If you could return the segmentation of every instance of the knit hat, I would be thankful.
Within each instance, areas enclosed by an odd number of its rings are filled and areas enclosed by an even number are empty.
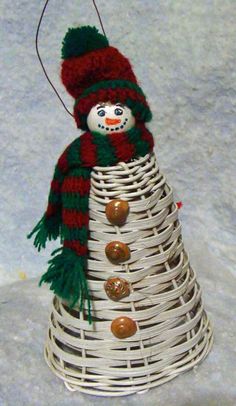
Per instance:
[[[119,50],[109,45],[108,39],[103,35],[99,33],[96,27],[88,26],[84,26],[76,28],[70,28],[64,38],[62,49],[62,61],[61,79],[67,90],[75,99],[74,110],[74,115],[78,128],[85,130],[87,129],[87,116],[93,106],[100,102],[110,101],[114,104],[118,102],[125,104],[130,108],[137,121],[146,122],[151,120],[152,115],[144,94],[138,83],[129,61]]]

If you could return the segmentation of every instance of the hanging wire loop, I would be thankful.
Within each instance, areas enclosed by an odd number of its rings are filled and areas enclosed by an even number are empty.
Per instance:
[[[69,115],[73,117],[73,115],[69,110],[52,82],[49,77],[40,55],[39,48],[39,34],[41,25],[45,12],[46,9],[50,0],[46,0],[42,11],[39,20],[37,27],[35,39],[35,45],[37,56],[43,71],[47,80],[53,89],[56,94],[58,98]],[[92,0],[99,19],[102,30],[105,36],[107,36],[106,35],[102,21],[98,8],[96,4],[95,0]]]

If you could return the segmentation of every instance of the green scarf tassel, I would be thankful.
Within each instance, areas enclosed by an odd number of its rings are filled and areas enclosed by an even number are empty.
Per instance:
[[[50,289],[57,295],[68,302],[68,306],[72,309],[79,300],[80,311],[83,310],[84,299],[87,299],[88,309],[88,320],[90,325],[92,323],[91,310],[91,306],[87,282],[85,275],[86,263],[86,257],[80,257],[70,249],[61,247],[52,253],[53,258],[48,261],[49,265],[47,272],[42,277],[39,283],[40,287],[42,283],[50,283]]]
[[[33,229],[30,234],[26,235],[29,240],[35,232],[36,234],[33,245],[40,251],[41,249],[46,247],[46,241],[56,240],[60,234],[60,229],[61,219],[59,215],[54,216],[47,218],[45,214],[43,216]]]

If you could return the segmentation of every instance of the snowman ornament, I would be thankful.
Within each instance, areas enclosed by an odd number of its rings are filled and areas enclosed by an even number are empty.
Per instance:
[[[35,235],[34,244],[39,251],[46,246],[47,241],[60,239],[62,245],[53,252],[47,270],[42,277],[40,283],[48,283],[54,295],[45,349],[46,362],[55,374],[62,379],[69,390],[83,392],[100,396],[122,396],[139,392],[161,384],[198,364],[209,353],[212,343],[212,327],[201,301],[201,291],[183,244],[177,206],[174,201],[172,189],[159,169],[155,154],[153,136],[145,124],[153,118],[146,97],[138,83],[129,61],[119,50],[109,45],[108,40],[94,27],[86,26],[68,30],[63,42],[61,79],[67,90],[75,100],[74,115],[77,127],[84,132],[68,146],[58,159],[51,184],[46,211],[28,237]]]

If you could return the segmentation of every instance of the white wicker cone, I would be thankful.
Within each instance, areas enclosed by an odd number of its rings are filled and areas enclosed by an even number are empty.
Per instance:
[[[45,350],[46,361],[54,373],[62,379],[69,390],[78,391],[101,396],[122,396],[144,391],[168,381],[198,364],[210,351],[213,340],[212,327],[202,305],[201,291],[183,245],[177,207],[173,200],[172,190],[159,170],[155,155],[154,153],[127,163],[121,163],[112,167],[95,167],[92,173],[90,199],[90,230],[88,272],[87,277],[92,296],[93,316],[94,321],[92,325],[88,323],[86,309],[83,313],[75,309],[71,311],[58,297],[54,297]],[[106,203],[115,198],[129,201],[130,212],[126,223],[120,227],[111,225],[105,215]],[[110,276],[118,276],[130,282],[131,294],[116,303],[108,298],[104,289],[104,283]],[[122,265],[114,265],[109,262],[105,254],[106,243],[117,240],[127,244],[131,251],[131,258]],[[127,316],[136,321],[137,331],[133,336],[125,339],[117,339],[111,332],[110,327],[113,320],[120,316]]]

